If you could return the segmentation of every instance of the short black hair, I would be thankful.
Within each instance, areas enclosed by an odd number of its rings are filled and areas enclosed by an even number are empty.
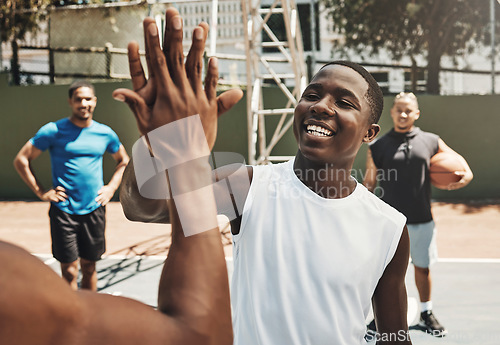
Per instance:
[[[381,116],[383,108],[383,94],[381,89],[377,82],[371,74],[363,67],[359,64],[354,62],[343,60],[336,60],[328,63],[324,65],[320,68],[320,72],[324,68],[330,65],[340,65],[348,67],[354,70],[364,78],[368,84],[368,89],[365,96],[370,106],[371,110],[371,114],[369,120],[372,124],[378,122]]]
[[[95,89],[93,85],[89,82],[85,80],[76,80],[78,81],[74,81],[70,86],[68,90],[69,96],[69,98],[72,98],[72,96],[75,90],[82,87],[86,87],[91,89],[95,96]]]

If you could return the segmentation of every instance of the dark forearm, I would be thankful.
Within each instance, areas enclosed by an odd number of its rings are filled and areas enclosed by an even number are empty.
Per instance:
[[[231,322],[228,279],[220,233],[217,225],[215,200],[210,183],[206,188],[194,189],[200,181],[211,182],[211,169],[207,162],[197,165],[195,170],[192,166],[184,173],[173,174],[169,172],[170,186],[181,183],[187,191],[180,196],[188,195],[190,198],[179,198],[174,194],[172,199],[168,201],[172,230],[172,244],[161,276],[158,299],[158,309],[166,314],[178,316],[181,321],[189,321],[188,327],[204,337],[218,339],[224,344],[232,344]]]
[[[405,278],[409,257],[409,240],[407,228],[405,226],[395,254],[391,261],[386,268],[383,275],[379,281],[373,297],[373,306],[376,322],[378,335],[377,344],[407,344],[412,344],[408,333],[407,316],[407,296],[404,276]]]

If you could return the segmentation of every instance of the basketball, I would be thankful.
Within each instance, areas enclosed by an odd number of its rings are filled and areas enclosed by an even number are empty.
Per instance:
[[[454,171],[465,171],[463,165],[456,154],[447,152],[440,152],[431,157],[430,164],[430,177],[432,185],[438,188],[443,189],[447,189],[448,185],[457,182],[461,180],[461,176],[455,174]]]

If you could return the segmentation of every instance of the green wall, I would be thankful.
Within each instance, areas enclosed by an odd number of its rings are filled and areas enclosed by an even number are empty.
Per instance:
[[[420,95],[418,97],[421,116],[415,124],[424,130],[438,134],[445,143],[460,154],[466,159],[474,174],[474,178],[469,185],[462,189],[453,191],[447,191],[433,188],[433,198],[437,200],[470,200],[500,199],[500,95],[479,95],[445,96]],[[392,121],[389,114],[393,99],[392,95],[384,98],[384,110],[379,123],[382,128],[379,137],[392,128]],[[275,155],[294,155],[296,148],[294,135],[290,132],[276,148]],[[363,179],[365,164],[367,145],[363,145],[356,158],[353,168],[353,175],[359,180]],[[280,90],[271,90],[266,92],[267,99],[278,107],[283,107],[284,98],[280,96]],[[268,133],[269,137],[273,133]]]
[[[474,174],[474,178],[469,185],[462,189],[454,191],[445,191],[433,188],[433,198],[438,200],[463,199],[473,199],[477,200],[492,199],[500,199],[500,137],[498,132],[500,128],[500,95],[480,95],[446,96],[420,95],[418,97],[421,114],[416,123],[421,129],[438,134],[445,143],[460,154],[466,159]],[[392,122],[389,112],[394,97],[386,97],[384,109],[381,119],[382,134],[392,128]],[[360,167],[364,168],[364,160],[366,153],[366,146],[358,155],[356,162]]]
[[[500,95],[490,96],[433,96],[421,95],[419,101],[422,115],[417,124],[424,130],[438,133],[446,143],[465,157],[474,172],[475,178],[467,188],[453,192],[434,190],[434,198],[439,199],[485,199],[500,198],[500,139],[497,133],[500,129]],[[67,101],[67,85],[45,86],[11,87],[7,85],[7,75],[0,73],[0,96],[2,125],[0,129],[2,148],[0,155],[0,199],[35,199],[34,195],[15,172],[12,162],[19,149],[45,123],[69,116],[70,111]],[[114,101],[111,97],[112,90],[121,87],[131,88],[130,82],[95,83],[98,102],[94,117],[97,121],[107,124],[116,131],[130,155],[132,146],[139,136],[133,116],[125,104]],[[219,133],[214,150],[236,152],[246,156],[247,152],[246,113],[246,103],[244,99],[230,111],[219,119]],[[39,178],[45,186],[51,186],[49,153],[45,153],[32,163]],[[294,155],[297,148],[291,130],[273,151],[273,155]],[[278,89],[267,89],[264,96],[266,107],[284,107],[284,98]],[[392,127],[389,114],[392,98],[385,98],[386,106],[380,122],[383,134]],[[356,178],[362,179],[366,149],[365,144],[356,158],[354,169]],[[111,176],[114,166],[113,160],[107,155],[105,162],[105,181]],[[273,134],[268,129],[268,138]],[[279,119],[272,118],[270,123]]]

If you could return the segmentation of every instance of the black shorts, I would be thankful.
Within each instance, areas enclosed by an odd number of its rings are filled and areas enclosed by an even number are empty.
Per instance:
[[[75,215],[69,214],[59,209],[58,207],[51,204],[49,211],[52,243],[52,252],[55,259],[62,263],[70,263],[76,261],[79,257],[91,261],[98,261],[105,251],[105,207],[103,206],[86,215]]]

